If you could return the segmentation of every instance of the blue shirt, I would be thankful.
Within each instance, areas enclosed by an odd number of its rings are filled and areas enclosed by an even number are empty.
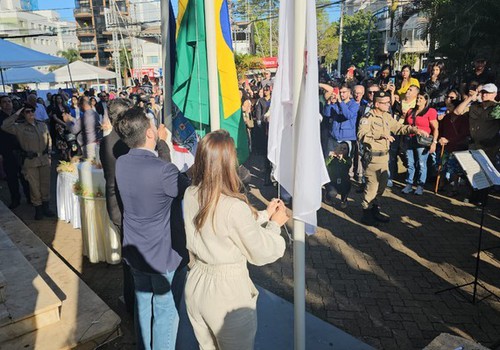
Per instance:
[[[357,139],[356,130],[356,124],[359,105],[353,98],[346,103],[342,101],[331,104],[327,104],[324,108],[324,116],[333,119],[331,134],[334,139],[338,141],[353,141]]]

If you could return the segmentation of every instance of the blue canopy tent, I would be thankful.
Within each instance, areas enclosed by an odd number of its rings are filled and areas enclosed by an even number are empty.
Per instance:
[[[54,73],[48,73],[46,74],[34,68],[29,67],[25,68],[14,68],[8,69],[4,71],[4,83],[7,84],[30,83],[38,83],[53,82],[55,78]]]
[[[5,85],[3,71],[10,68],[21,68],[50,65],[64,65],[69,62],[64,58],[52,56],[47,54],[30,49],[3,39],[0,39],[0,72],[3,88],[5,93]]]

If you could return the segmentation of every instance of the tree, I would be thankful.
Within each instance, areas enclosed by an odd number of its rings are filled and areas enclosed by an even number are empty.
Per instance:
[[[374,65],[380,39],[380,35],[376,29],[375,21],[371,19],[372,13],[361,10],[357,12],[353,15],[344,17],[343,55],[342,60],[343,65],[342,70],[343,71],[351,65],[362,68],[365,67],[366,53],[368,46],[367,38],[369,29],[371,26],[371,31],[370,50],[368,56],[368,66]]]
[[[420,12],[426,15],[429,19],[427,30],[430,37],[430,50],[429,55],[431,59],[436,56],[447,57],[447,70],[462,73],[468,69],[468,65],[476,54],[480,53],[488,57],[490,63],[500,62],[500,39],[495,28],[499,28],[497,21],[500,16],[500,2],[496,0],[471,1],[467,0],[415,0],[413,4],[415,13]]]
[[[77,49],[70,48],[64,51],[58,51],[57,54],[58,55],[68,60],[68,63],[71,63],[81,59],[80,55]]]
[[[278,10],[279,0],[237,0],[232,3],[230,11],[232,20],[235,21],[251,21],[254,25],[254,38],[256,46],[256,54],[261,57],[267,56],[271,56],[270,33],[270,26],[272,26],[271,30],[272,40],[272,56],[276,56],[278,52],[278,43],[279,39],[278,34]]]
[[[235,54],[235,62],[238,78],[243,78],[247,72],[251,70],[262,69],[264,68],[261,58],[257,56],[246,54]]]
[[[328,15],[324,9],[318,9],[317,14],[317,27],[318,53],[318,57],[321,59],[325,66],[331,67],[338,59],[338,47],[339,43],[338,30],[338,22],[330,22]]]

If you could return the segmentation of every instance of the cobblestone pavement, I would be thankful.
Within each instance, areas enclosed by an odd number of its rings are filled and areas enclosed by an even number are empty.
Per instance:
[[[306,255],[307,310],[378,349],[421,349],[442,332],[450,333],[477,341],[491,347],[500,340],[500,301],[492,297],[474,305],[466,301],[464,297],[471,298],[473,288],[465,288],[462,293],[455,291],[435,295],[435,291],[473,281],[481,210],[468,203],[426,191],[423,196],[401,195],[399,183],[392,189],[387,190],[381,202],[382,209],[392,217],[391,222],[375,228],[366,227],[359,222],[361,216],[360,195],[353,189],[347,209],[341,210],[338,201],[332,206],[324,204],[318,214],[319,233],[307,238]],[[92,289],[121,316],[124,336],[104,347],[108,349],[134,349],[132,318],[126,314],[118,298],[121,293],[121,267],[104,264],[91,264],[81,256],[81,235],[68,224],[56,220],[32,221],[33,209],[24,204],[14,212],[71,266]],[[483,247],[499,247],[482,253],[480,280],[489,289],[500,296],[500,196],[490,196],[484,223]],[[293,301],[293,250],[290,244],[284,257],[276,263],[262,267],[251,267],[251,275],[256,283],[289,301]],[[276,187],[263,187],[260,158],[252,158],[247,164],[253,175],[249,189],[252,203],[262,210],[269,199],[276,196]],[[0,196],[8,205],[6,183],[1,182]],[[478,292],[480,298],[486,296],[485,291],[480,288]]]

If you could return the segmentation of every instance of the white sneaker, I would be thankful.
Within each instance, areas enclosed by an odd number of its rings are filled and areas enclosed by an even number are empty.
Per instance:
[[[423,195],[423,188],[422,186],[418,186],[416,190],[415,189],[415,194],[418,195]]]
[[[393,186],[393,182],[390,178],[387,182],[387,187],[392,188]]]
[[[402,193],[407,194],[411,193],[412,191],[412,185],[408,184],[403,188]]]

